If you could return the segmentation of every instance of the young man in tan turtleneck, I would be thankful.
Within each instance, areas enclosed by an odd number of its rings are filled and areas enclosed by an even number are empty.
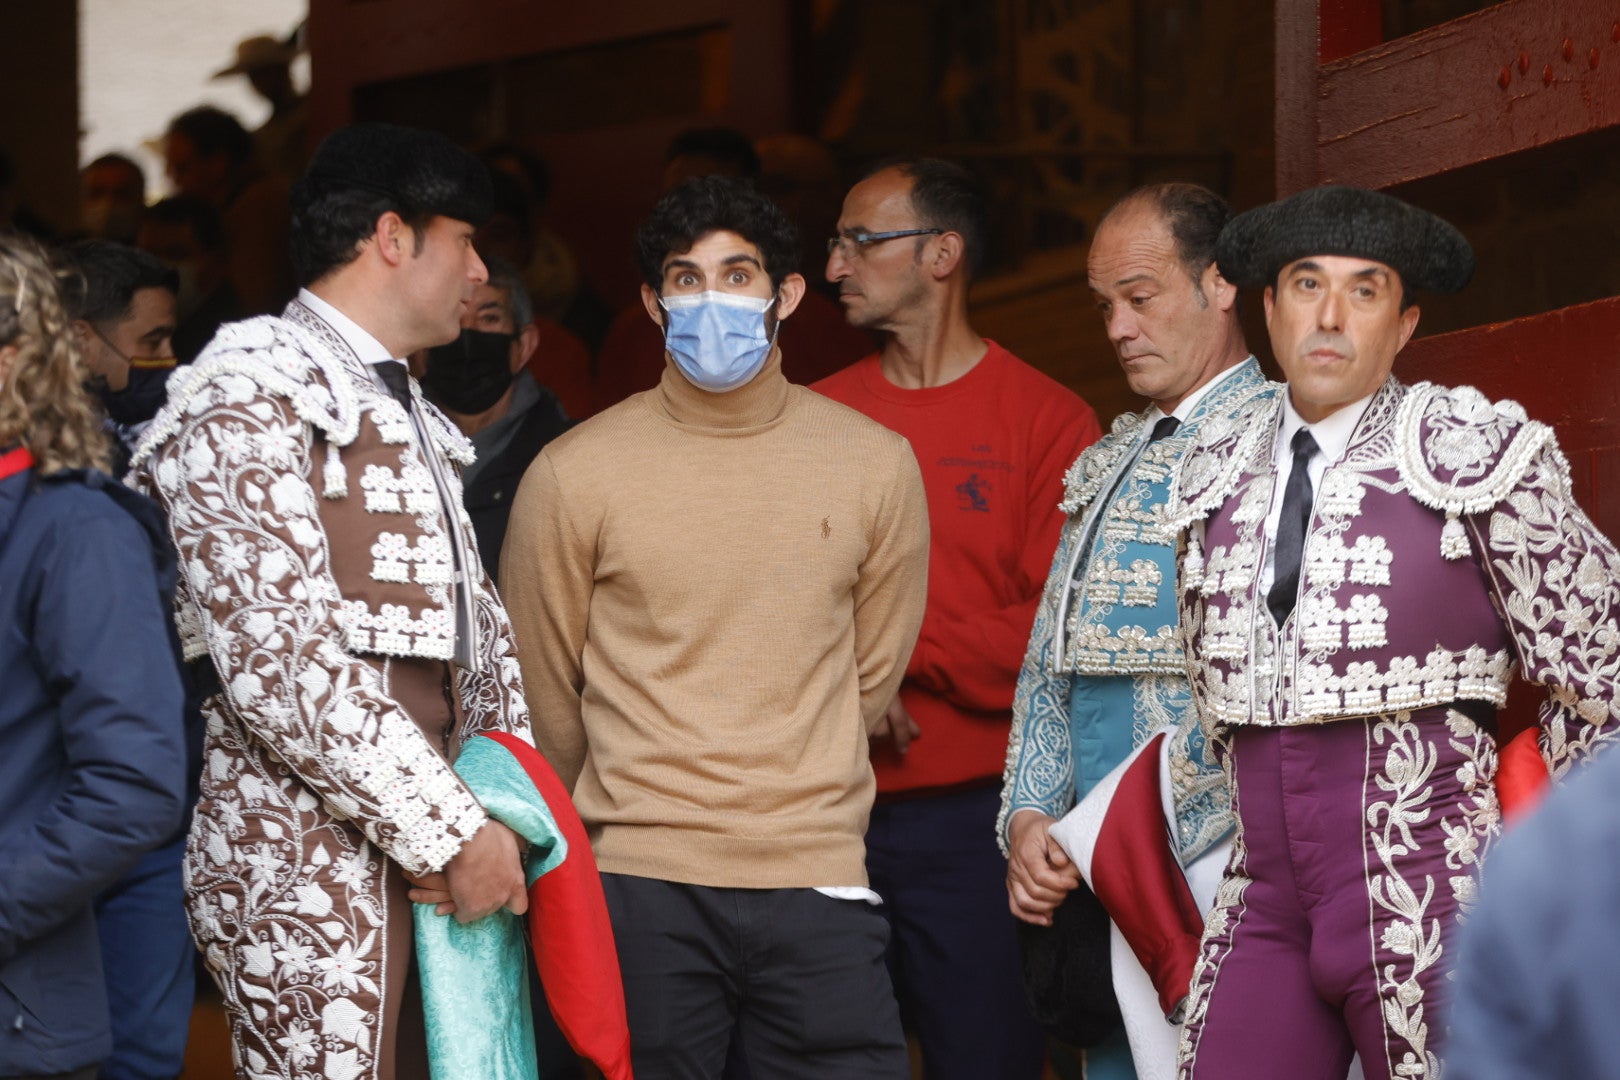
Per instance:
[[[517,496],[501,566],[539,745],[571,787],[601,868],[624,974],[637,1075],[719,1077],[732,1041],[753,1075],[900,1079],[909,1074],[898,1012],[883,958],[888,932],[866,880],[863,837],[875,790],[866,741],[896,692],[923,617],[929,525],[919,469],[907,441],[855,412],[785,380],[775,332],[803,295],[791,226],[778,208],[743,181],[705,176],[670,191],[640,228],[637,241],[647,313],[664,328],[668,362],[661,381],[548,444],[527,474]]]

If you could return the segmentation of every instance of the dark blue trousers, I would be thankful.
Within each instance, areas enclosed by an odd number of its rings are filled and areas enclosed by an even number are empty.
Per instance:
[[[181,871],[185,840],[183,836],[146,854],[123,879],[96,899],[96,919],[108,996],[113,1052],[100,1069],[101,1080],[173,1080],[183,1067],[195,991],[195,946],[190,935],[185,909]]]
[[[891,926],[888,960],[906,1025],[915,1035],[922,1050],[926,1080],[1035,1080],[1042,1075],[1045,1039],[1025,999],[1017,938],[1005,887],[1006,863],[995,842],[994,825],[999,806],[999,788],[992,786],[875,805],[867,837],[869,876]]]

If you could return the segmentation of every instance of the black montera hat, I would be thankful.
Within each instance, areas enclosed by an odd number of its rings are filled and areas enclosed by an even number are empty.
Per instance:
[[[355,189],[385,196],[395,202],[402,216],[441,215],[480,226],[492,215],[492,182],[484,164],[440,134],[393,124],[365,123],[343,127],[322,140],[295,191],[294,202],[328,192]]]
[[[1455,293],[1467,285],[1475,269],[1472,247],[1457,229],[1436,215],[1384,193],[1347,186],[1321,186],[1239,214],[1226,225],[1217,241],[1217,263],[1224,279],[1241,287],[1272,286],[1282,268],[1299,259],[1322,255],[1340,255],[1374,260],[1394,269],[1408,288],[1438,293]]]

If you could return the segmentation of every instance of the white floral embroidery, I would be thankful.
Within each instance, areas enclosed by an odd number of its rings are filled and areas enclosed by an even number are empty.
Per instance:
[[[1134,559],[1128,568],[1120,566],[1117,560],[1106,558],[1094,558],[1087,572],[1089,594],[1110,603],[1131,606],[1152,606],[1156,603],[1163,574],[1156,563],[1148,559]]]
[[[1141,414],[1125,413],[1114,419],[1110,433],[1086,449],[1066,471],[1064,480],[1065,494],[1059,508],[1068,516],[1072,517],[1091,504],[1105,487],[1111,488],[1121,469],[1127,462],[1134,447],[1143,419]]]
[[[1542,753],[1554,778],[1561,778],[1570,767],[1616,736],[1620,721],[1620,558],[1611,542],[1595,528],[1570,495],[1567,465],[1555,445],[1546,445],[1517,488],[1483,520],[1471,517],[1468,523],[1493,583],[1493,601],[1513,632],[1527,680],[1547,686],[1549,699],[1542,711],[1540,741]]]
[[[1347,581],[1353,584],[1387,587],[1391,582],[1390,573],[1393,557],[1384,538],[1365,534],[1357,537],[1352,545],[1347,547],[1339,535],[1314,535],[1305,551],[1306,572],[1309,578],[1337,587]]]
[[[397,471],[380,464],[367,464],[359,486],[365,494],[367,512],[376,513],[406,513],[415,514],[432,513],[438,511],[439,499],[431,473],[413,456],[409,456]]]
[[[453,579],[453,559],[449,540],[442,535],[419,535],[415,540],[403,534],[384,531],[370,549],[374,560],[372,576],[376,581],[405,582],[412,580],[427,585],[449,585]]]
[[[1462,712],[1450,710],[1447,715],[1450,744],[1462,758],[1455,776],[1464,794],[1456,818],[1445,818],[1440,822],[1445,833],[1446,866],[1458,872],[1448,879],[1457,905],[1457,922],[1465,921],[1477,900],[1477,879],[1480,866],[1494,842],[1500,837],[1502,824],[1495,783],[1498,766],[1495,738]]]
[[[1246,408],[1221,417],[1213,417],[1202,425],[1197,442],[1188,451],[1172,482],[1172,489],[1167,504],[1167,527],[1181,529],[1215,512],[1238,488],[1239,475],[1257,454],[1270,447],[1280,421],[1282,399],[1279,394],[1254,396]]]
[[[1316,501],[1316,512],[1325,517],[1358,517],[1361,513],[1361,504],[1365,495],[1365,488],[1360,478],[1353,473],[1337,470],[1329,470],[1324,474],[1319,495]]]
[[[373,419],[377,425],[380,439],[385,443],[392,445],[407,445],[412,439],[412,427],[409,415],[400,403],[391,397],[377,399],[371,405]]]
[[[1404,867],[1438,831],[1443,838],[1446,868],[1461,871],[1446,878],[1456,905],[1456,921],[1462,921],[1474,897],[1474,872],[1486,846],[1501,828],[1494,787],[1495,762],[1494,741],[1461,712],[1446,711],[1447,744],[1458,754],[1454,775],[1461,800],[1449,808],[1434,796],[1441,754],[1424,733],[1436,729],[1413,723],[1409,712],[1372,723],[1370,748],[1386,747],[1382,769],[1373,775],[1374,784],[1389,797],[1370,801],[1365,814],[1375,865],[1369,868],[1368,887],[1374,907],[1374,925],[1385,923],[1377,945],[1398,959],[1378,969],[1378,984],[1394,1076],[1437,1079],[1441,1074],[1425,1012],[1422,976],[1440,969],[1444,952],[1442,920],[1430,913],[1437,886],[1431,874],[1418,881],[1410,880]],[[1443,815],[1429,824],[1436,808]]]
[[[1224,962],[1232,949],[1233,937],[1245,914],[1244,896],[1252,880],[1247,873],[1247,851],[1238,803],[1242,794],[1234,793],[1232,800],[1233,837],[1231,854],[1211,907],[1205,914],[1205,925],[1186,1000],[1178,1043],[1177,1080],[1192,1080],[1200,1038],[1207,1019],[1210,1000]],[[1213,754],[1221,760],[1225,778],[1230,784],[1232,773],[1230,752],[1223,745],[1206,748],[1206,754]]]
[[[387,858],[416,875],[442,868],[487,817],[419,728],[384,691],[379,664],[356,657],[358,634],[377,652],[447,655],[451,636],[445,586],[428,589],[435,602],[418,618],[397,604],[372,613],[343,595],[333,569],[333,549],[365,551],[366,540],[330,535],[324,517],[342,508],[314,485],[317,440],[331,453],[343,444],[357,463],[376,464],[377,435],[364,374],[317,350],[303,329],[278,319],[228,326],[170,399],[163,436],[152,438],[131,481],[163,503],[182,567],[176,617],[189,658],[212,657],[224,689],[203,703],[207,726],[202,789],[185,865],[189,913],[199,946],[226,1000],[243,1076],[298,1079],[375,1077],[388,967]],[[530,738],[510,628],[482,575],[476,593],[484,673],[455,672],[466,717],[459,737],[497,728]],[[445,544],[443,515],[428,506],[378,544],[416,570],[424,561],[409,557]]]
[[[353,440],[360,420],[357,395],[339,360],[317,349],[287,321],[267,316],[222,326],[198,360],[175,370],[168,383],[168,401],[145,431],[131,458],[131,470],[139,468],[157,447],[176,436],[188,419],[219,403],[228,406],[247,403],[262,390],[285,399],[300,419],[321,430],[333,445],[344,446]]]

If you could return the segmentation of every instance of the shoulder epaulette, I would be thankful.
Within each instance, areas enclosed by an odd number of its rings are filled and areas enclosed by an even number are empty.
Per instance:
[[[1398,469],[1412,496],[1424,505],[1452,516],[1478,513],[1497,505],[1520,483],[1542,448],[1556,442],[1550,426],[1530,419],[1521,405],[1511,400],[1493,402],[1473,387],[1447,388],[1424,382],[1413,385],[1396,415],[1396,454]]]
[[[1275,385],[1246,399],[1240,407],[1228,413],[1210,417],[1201,424],[1197,440],[1187,452],[1175,477],[1167,506],[1167,524],[1178,530],[1211,513],[1226,501],[1236,487],[1240,474],[1264,441],[1272,436],[1282,399]]]
[[[285,398],[299,418],[322,432],[334,446],[348,446],[358,432],[359,408],[351,380],[341,371],[341,362],[319,350],[299,328],[287,320],[271,315],[224,325],[194,362],[177,368],[169,380],[168,399],[142,437],[132,456],[131,469],[140,465],[159,445],[180,432],[188,413],[206,389],[217,388],[225,403],[247,403],[260,395]]]
[[[1066,514],[1072,516],[1090,504],[1113,475],[1123,459],[1130,451],[1144,422],[1145,413],[1125,413],[1114,419],[1109,433],[1085,449],[1066,472],[1064,479],[1064,497],[1058,506]]]

